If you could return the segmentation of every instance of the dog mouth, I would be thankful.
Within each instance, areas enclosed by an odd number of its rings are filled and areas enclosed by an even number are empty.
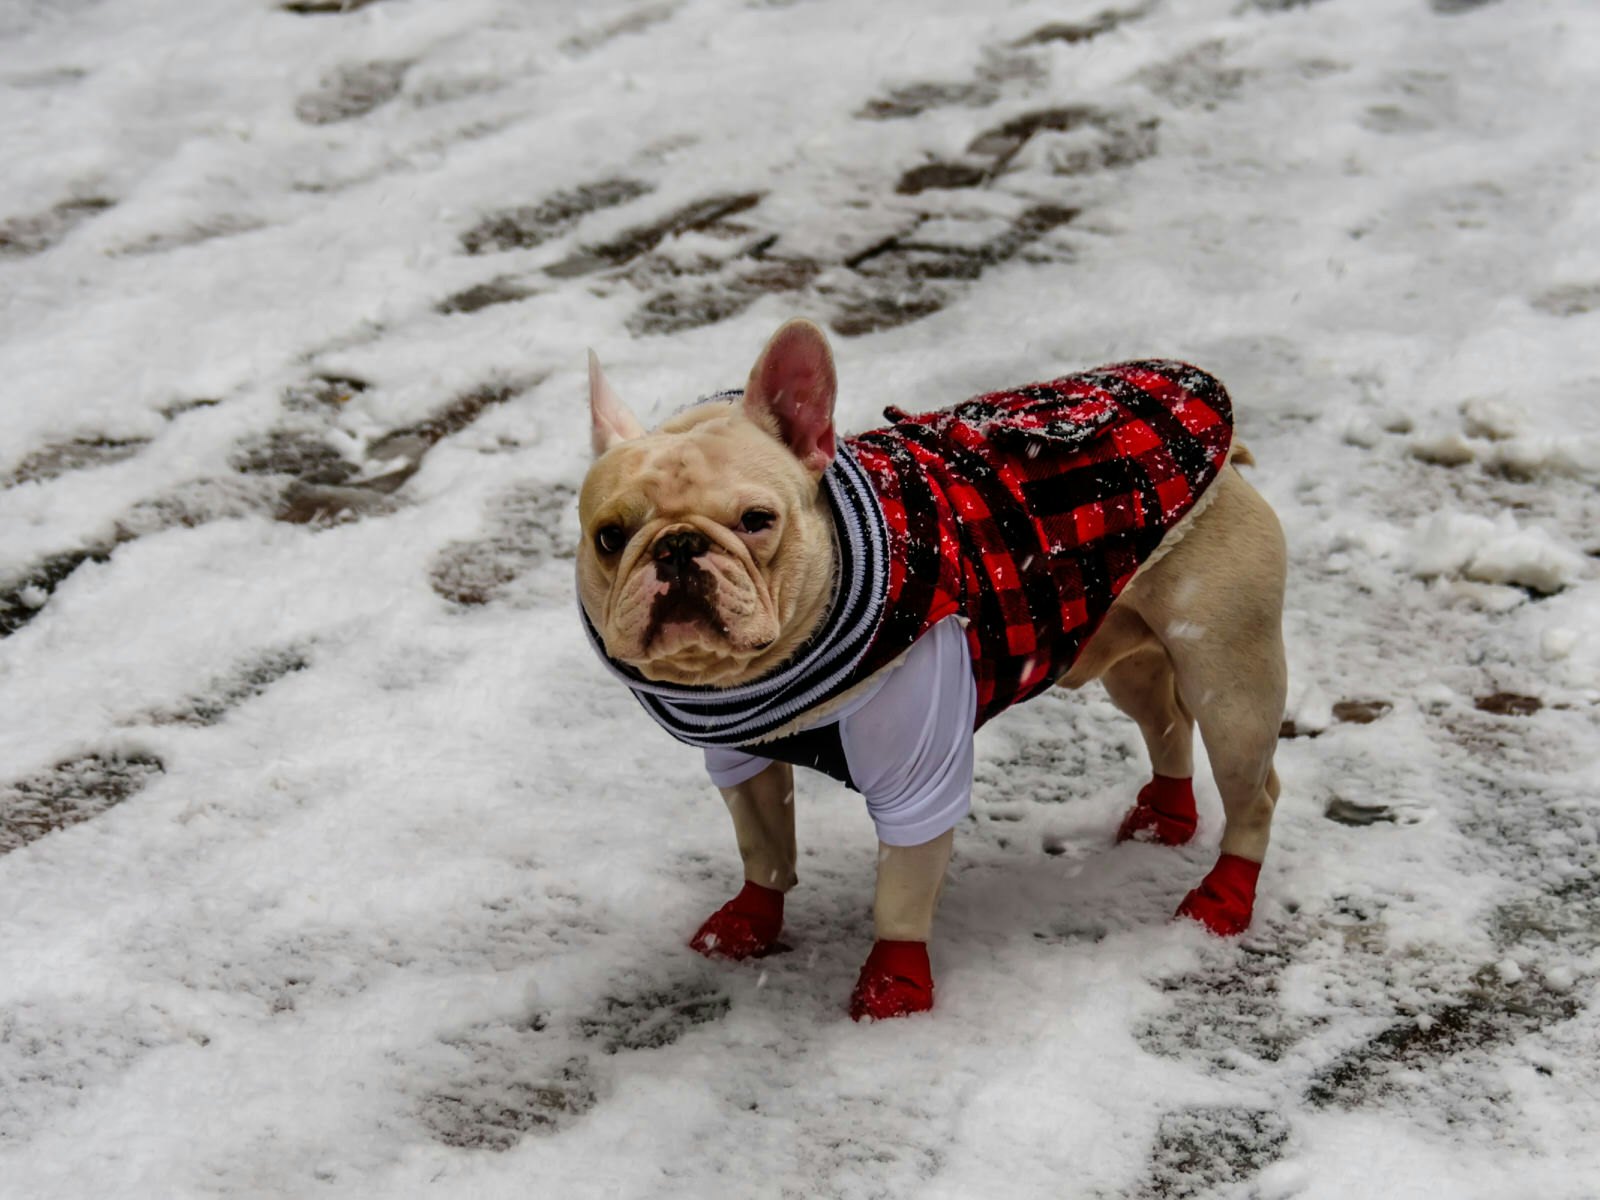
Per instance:
[[[707,587],[703,584],[686,583],[672,586],[668,591],[657,597],[652,606],[643,642],[647,648],[654,648],[668,633],[685,632],[711,632],[724,639],[729,635],[726,627],[716,614]]]
[[[672,577],[659,583],[663,589],[652,602],[643,642],[647,649],[655,648],[664,640],[678,640],[668,635],[701,635],[694,640],[704,640],[704,634],[710,633],[725,641],[730,637],[726,625],[718,615],[715,600],[715,581],[707,572],[692,564],[686,564],[672,573]]]

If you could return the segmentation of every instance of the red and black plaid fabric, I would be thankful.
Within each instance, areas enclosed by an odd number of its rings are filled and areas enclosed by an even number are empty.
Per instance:
[[[846,442],[871,478],[890,533],[888,610],[856,678],[864,678],[902,653],[935,623],[951,614],[965,616],[977,684],[978,726],[1010,705],[1035,696],[1068,669],[1136,570],[1211,484],[1225,464],[1232,437],[1231,401],[1219,380],[1184,363],[1152,360],[1118,364],[1026,387],[979,396],[950,409],[914,416],[890,408],[889,425]]]

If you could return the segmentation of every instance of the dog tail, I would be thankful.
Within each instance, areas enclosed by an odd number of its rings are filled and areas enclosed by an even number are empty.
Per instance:
[[[1228,461],[1237,466],[1256,466],[1256,460],[1247,447],[1241,443],[1236,442],[1230,447]]]

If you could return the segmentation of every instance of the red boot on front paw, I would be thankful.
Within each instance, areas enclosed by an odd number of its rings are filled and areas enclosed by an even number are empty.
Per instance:
[[[689,943],[690,947],[705,956],[739,960],[762,954],[776,947],[783,920],[784,893],[747,881],[740,893],[706,920]]]
[[[1236,855],[1225,853],[1197,888],[1188,893],[1174,915],[1196,920],[1214,934],[1221,936],[1233,936],[1243,933],[1251,923],[1257,880],[1261,865]]]
[[[850,1000],[850,1016],[857,1021],[867,1018],[881,1020],[930,1010],[933,1006],[934,986],[925,942],[880,940],[876,942],[861,970]]]
[[[1117,835],[1117,843],[1133,840],[1174,846],[1186,844],[1195,833],[1197,824],[1196,808],[1191,779],[1180,779],[1156,775],[1139,792],[1135,806],[1125,815]]]

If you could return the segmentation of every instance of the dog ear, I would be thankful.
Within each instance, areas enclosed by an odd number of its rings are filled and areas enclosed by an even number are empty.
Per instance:
[[[588,352],[589,394],[592,422],[592,445],[594,456],[598,457],[617,444],[643,435],[644,430],[638,421],[617,395],[602,372],[597,355],[592,349]]]
[[[835,370],[829,345],[821,329],[808,320],[796,319],[785,323],[771,338],[753,368],[742,400],[748,416],[775,432],[810,472],[820,475],[834,459],[836,447],[833,413],[837,388]]]

